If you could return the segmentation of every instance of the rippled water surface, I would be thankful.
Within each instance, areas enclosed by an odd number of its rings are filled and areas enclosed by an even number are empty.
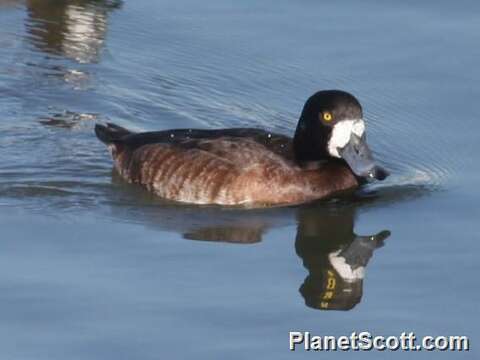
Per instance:
[[[376,335],[397,335],[404,331],[425,335],[469,335],[472,349],[463,353],[416,352],[419,358],[477,359],[479,334],[479,233],[476,227],[479,216],[479,184],[480,82],[480,3],[472,1],[381,2],[193,1],[0,0],[0,346],[2,359],[269,359],[343,357],[375,358],[413,356],[402,352],[318,353],[288,350],[288,331],[298,330],[320,335],[348,335],[353,331],[369,331]],[[386,183],[370,185],[352,196],[296,207],[248,210],[185,206],[164,202],[123,181],[113,172],[109,155],[92,131],[96,122],[112,121],[137,131],[175,128],[260,127],[291,135],[304,102],[315,90],[339,87],[356,95],[364,106],[369,141],[379,161],[393,173]]]

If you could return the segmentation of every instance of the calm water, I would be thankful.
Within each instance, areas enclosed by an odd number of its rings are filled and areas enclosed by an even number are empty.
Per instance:
[[[2,359],[266,359],[352,357],[382,359],[386,356],[409,358],[413,353],[318,353],[288,350],[289,330],[309,331],[318,335],[348,335],[353,331],[367,330],[376,335],[397,335],[406,330],[422,335],[469,335],[472,349],[469,353],[414,353],[419,358],[477,359],[479,332],[479,200],[479,161],[480,36],[479,3],[474,1],[378,2],[197,1],[80,1],[0,0],[0,350]],[[150,130],[177,127],[216,127],[257,126],[291,134],[305,99],[316,90],[336,87],[355,93],[365,108],[369,140],[378,158],[393,174],[386,183],[371,186],[350,197],[298,207],[252,210],[183,206],[163,202],[124,182],[113,173],[108,152],[93,134],[94,123],[110,120],[133,129]],[[364,278],[350,279],[332,264],[340,255],[359,273],[364,266]],[[324,298],[332,276],[335,281],[334,296],[327,302]]]

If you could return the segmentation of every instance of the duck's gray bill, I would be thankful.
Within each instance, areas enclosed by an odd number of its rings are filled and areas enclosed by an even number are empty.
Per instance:
[[[380,180],[384,180],[389,174],[385,169],[375,164],[371,151],[367,144],[365,135],[360,137],[353,133],[352,133],[349,141],[346,146],[338,150],[340,155],[347,163],[356,176],[366,179],[367,181],[371,181],[375,179]]]

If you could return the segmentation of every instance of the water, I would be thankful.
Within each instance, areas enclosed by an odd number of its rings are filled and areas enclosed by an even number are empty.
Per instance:
[[[480,31],[477,2],[348,2],[335,3],[271,1],[259,2],[87,1],[9,1],[0,1],[0,223],[2,229],[0,259],[0,348],[4,359],[156,359],[160,358],[239,359],[272,359],[345,356],[382,359],[384,352],[336,353],[289,352],[288,331],[296,330],[321,335],[348,335],[353,331],[369,331],[376,335],[397,335],[406,330],[422,335],[469,335],[472,351],[460,353],[419,352],[415,357],[478,359],[478,251],[478,153],[480,74],[478,67]],[[364,106],[369,141],[381,163],[393,172],[388,182],[370,186],[353,196],[304,206],[246,211],[213,207],[180,206],[162,201],[120,180],[113,171],[106,149],[93,135],[94,123],[110,120],[136,130],[254,126],[291,134],[305,99],[316,90],[339,87],[356,95]],[[365,278],[345,281],[333,267],[334,256],[346,258]],[[334,297],[326,302],[324,298],[332,273],[335,278]],[[387,355],[399,357],[413,355],[395,352]]]

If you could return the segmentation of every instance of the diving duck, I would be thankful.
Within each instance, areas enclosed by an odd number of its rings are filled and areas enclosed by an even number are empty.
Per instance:
[[[367,181],[385,179],[388,175],[387,171],[375,164],[371,151],[367,145],[362,108],[358,100],[351,94],[338,90],[324,90],[314,94],[305,103],[293,138],[256,128],[196,129],[178,129],[136,133],[111,123],[95,126],[95,134],[109,149],[117,172],[128,182],[138,184],[163,198],[185,203],[254,206],[272,206],[296,204],[329,197],[354,189]]]

